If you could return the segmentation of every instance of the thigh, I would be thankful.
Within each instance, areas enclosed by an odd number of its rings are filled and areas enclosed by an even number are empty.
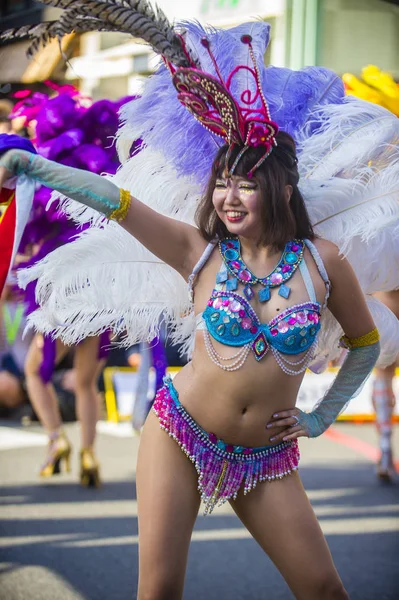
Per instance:
[[[143,597],[176,600],[182,597],[188,550],[193,527],[199,510],[200,499],[197,487],[197,474],[193,465],[173,439],[160,428],[156,415],[151,411],[145,423],[140,443],[136,478],[137,486],[139,537],[139,599]]]
[[[74,363],[74,367],[76,371],[77,384],[89,386],[96,382],[105,364],[105,359],[98,359],[99,345],[100,342],[98,337],[88,337],[77,345],[75,348]]]
[[[241,492],[235,501],[230,503],[240,519],[280,571],[297,599],[316,600],[333,597],[342,598],[347,597],[338,593],[342,586],[334,565],[328,546],[304,489],[298,473],[294,472],[281,480],[261,483],[246,496]],[[330,594],[335,588],[338,592],[337,596]]]
[[[37,375],[39,372],[43,357],[43,345],[44,343],[42,334],[36,334],[32,340],[26,357],[24,369],[27,376],[32,375]],[[56,351],[55,364],[58,364],[66,355],[68,351],[68,347],[64,345],[58,338],[56,341]]]

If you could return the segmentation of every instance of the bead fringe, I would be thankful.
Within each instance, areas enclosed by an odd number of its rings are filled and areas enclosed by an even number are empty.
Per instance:
[[[245,495],[260,482],[281,479],[298,468],[299,456],[298,441],[284,442],[257,452],[256,449],[243,449],[243,453],[228,452],[219,448],[195,422],[180,404],[176,404],[169,391],[168,386],[159,389],[152,408],[159,420],[161,428],[167,432],[178,444],[194,465],[198,474],[198,489],[205,506],[204,515],[210,514],[216,506],[220,506],[230,499],[235,499],[242,485]]]

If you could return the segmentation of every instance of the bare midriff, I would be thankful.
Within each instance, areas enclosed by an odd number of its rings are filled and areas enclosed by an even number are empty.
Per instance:
[[[265,429],[267,424],[276,412],[289,409],[295,406],[297,396],[304,374],[288,377],[281,369],[270,352],[258,363],[251,352],[242,368],[236,371],[225,372],[211,362],[206,351],[202,331],[196,332],[195,348],[192,360],[174,377],[174,384],[182,404],[196,422],[209,433],[213,433],[227,443],[249,447],[274,445],[270,438],[280,432],[282,428]],[[217,344],[218,351],[223,349],[221,345]],[[232,348],[224,349],[231,352]]]

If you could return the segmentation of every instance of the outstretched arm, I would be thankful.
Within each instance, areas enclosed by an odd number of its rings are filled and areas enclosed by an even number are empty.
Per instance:
[[[328,304],[329,308],[341,325],[345,333],[343,341],[348,349],[347,357],[332,385],[323,398],[310,413],[305,413],[297,408],[287,411],[280,411],[268,426],[268,428],[282,426],[287,428],[275,437],[274,441],[294,439],[301,436],[316,437],[320,435],[335,421],[352,397],[356,395],[370,374],[378,358],[380,350],[379,335],[367,306],[364,296],[356,277],[348,261],[339,256],[338,249],[328,242],[321,242],[319,250],[323,258],[331,283],[331,292]]]
[[[206,244],[195,227],[167,217],[158,213],[131,196],[129,192],[121,189],[105,178],[89,172],[69,167],[47,160],[36,154],[20,149],[11,149],[0,156],[0,189],[7,179],[24,174],[38,182],[67,196],[117,221],[130,233],[152,252],[187,278]]]

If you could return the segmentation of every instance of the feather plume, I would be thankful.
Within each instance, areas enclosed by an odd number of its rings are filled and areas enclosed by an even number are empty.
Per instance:
[[[377,367],[383,368],[393,364],[397,360],[398,354],[399,326],[399,321],[392,311],[381,302],[372,296],[366,296],[366,302],[380,335],[381,352],[377,362]],[[309,368],[316,373],[320,373],[326,369],[330,361],[338,358],[342,350],[339,344],[340,339],[344,333],[342,328],[330,311],[327,308],[322,315],[322,326],[318,335],[316,355],[313,361]]]
[[[340,105],[330,105],[319,111],[324,121],[317,133],[301,141],[300,169],[301,177],[300,188],[304,196],[309,215],[317,233],[335,243],[352,264],[366,294],[381,290],[391,290],[399,287],[399,246],[397,242],[399,229],[399,121],[393,114],[378,106],[359,100],[347,100]]]
[[[248,49],[241,41],[242,34],[251,34],[254,52],[259,68],[263,89],[267,98],[272,118],[278,122],[280,128],[287,131],[296,137],[302,129],[307,132],[307,122],[312,120],[312,131],[315,127],[313,113],[329,102],[343,102],[344,90],[342,82],[336,75],[327,69],[316,67],[309,67],[297,72],[286,69],[263,66],[263,57],[270,38],[270,24],[256,20],[227,30],[204,27],[195,22],[183,22],[179,24],[191,53],[198,57],[202,69],[215,76],[215,69],[208,53],[201,43],[203,36],[207,36],[224,81],[238,64],[247,65],[249,60]],[[203,128],[179,102],[167,68],[162,65],[153,77],[146,80],[142,97],[134,104],[128,104],[121,110],[122,126],[118,133],[118,150],[123,161],[128,154],[130,140],[139,138],[153,148],[161,151],[174,166],[179,174],[192,177],[202,185],[206,185],[214,157],[222,141]],[[238,75],[233,78],[232,93],[238,100],[248,84],[247,77]]]
[[[116,223],[103,220],[67,246],[61,247],[31,268],[18,271],[19,284],[24,288],[31,281],[37,280],[36,296],[41,308],[31,315],[29,321],[37,329],[61,338],[68,344],[76,343],[89,335],[97,335],[109,327],[118,333],[127,332],[124,342],[128,345],[141,340],[151,340],[158,333],[160,323],[163,319],[174,327],[172,337],[174,341],[185,342],[187,350],[191,344],[193,322],[186,284],[180,275],[153,255]],[[186,179],[177,177],[175,171],[166,163],[162,155],[147,148],[126,162],[113,179],[116,184],[125,188],[158,211],[191,223],[200,194],[199,187]],[[82,215],[81,205],[65,198],[63,207],[67,214],[81,221],[90,218],[90,214]]]
[[[0,40],[6,40],[12,37],[30,37],[34,40],[28,50],[29,56],[36,52],[40,44],[46,45],[50,39],[55,38],[61,39],[64,35],[73,31],[77,32],[100,31],[117,31],[127,33],[139,38],[150,44],[155,52],[163,56],[177,66],[191,66],[196,64],[196,60],[188,55],[181,38],[174,30],[162,10],[157,7],[155,11],[147,0],[44,0],[44,4],[58,8],[65,9],[59,20],[39,26],[19,28],[5,31],[0,34]]]

